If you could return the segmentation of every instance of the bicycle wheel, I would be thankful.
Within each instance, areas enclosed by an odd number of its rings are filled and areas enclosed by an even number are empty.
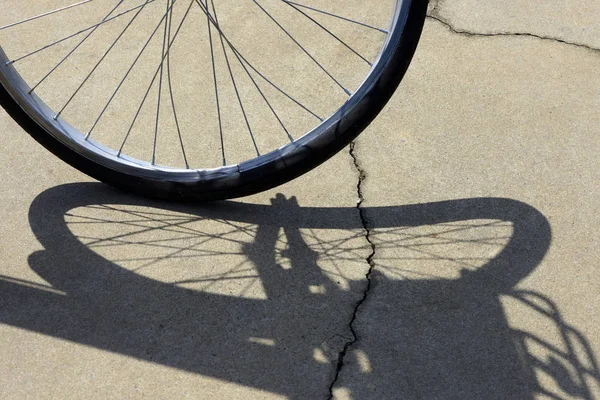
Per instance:
[[[419,0],[345,0],[336,4],[322,0],[218,0],[85,0],[27,1],[4,7],[0,21],[0,101],[9,114],[39,142],[63,160],[92,177],[125,190],[154,197],[188,200],[212,200],[243,196],[271,188],[307,172],[343,148],[372,121],[392,95],[408,67],[422,29],[427,2]]]

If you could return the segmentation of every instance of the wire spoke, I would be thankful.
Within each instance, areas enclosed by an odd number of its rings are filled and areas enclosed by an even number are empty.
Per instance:
[[[256,152],[259,157],[260,153],[253,133],[245,110],[231,66],[225,45],[222,32],[219,29],[218,34],[219,32],[220,41],[223,52],[226,62],[229,73],[237,98],[238,102],[244,118],[248,131],[250,135]],[[211,0],[212,7],[215,21],[218,25],[218,17],[216,9],[214,4],[214,0]]]
[[[371,67],[372,63],[357,51],[344,41],[312,17],[300,9],[299,7],[292,3],[284,0],[281,0],[285,3],[304,16],[321,28],[327,33],[334,38],[339,42],[364,61]]]
[[[159,127],[161,100],[163,82],[164,70],[163,66],[164,64],[162,61],[165,57],[165,51],[168,38],[167,36],[168,32],[168,16],[171,12],[170,1],[166,0],[166,12],[164,16],[161,21],[164,20],[164,30],[161,55],[161,62],[159,67],[160,73],[158,92],[157,107],[155,128],[154,137],[152,160],[152,165],[155,165],[156,159],[156,151],[158,135]]]
[[[211,22],[215,28],[223,38],[226,42],[237,58],[242,60],[242,66],[246,69],[244,63],[249,67],[267,83],[278,91],[297,105],[320,121],[323,121],[323,118],[318,115],[296,99],[292,96],[286,92],[274,83],[247,60],[240,51],[236,48],[222,31],[218,24],[212,18],[203,7],[202,3],[197,0],[195,0],[205,14],[211,18]]]
[[[86,0],[57,9],[44,13],[13,23],[0,27],[0,31],[14,26],[21,25],[21,24],[35,20],[51,15],[70,9],[74,8],[81,5],[91,2],[95,0]]]
[[[256,0],[252,0],[282,31],[310,58],[310,59],[342,89],[346,94],[350,96],[351,92],[342,85],[322,64],[303,46],[288,32],[277,20]]]
[[[156,26],[150,36],[147,40],[127,71],[115,90],[113,92],[107,103],[105,105],[86,136],[86,139],[88,139],[95,128],[110,105],[120,89],[127,79],[135,66],[145,51],[147,47],[155,35],[162,24],[165,17],[165,15]],[[173,5],[177,0],[172,0]]]
[[[215,94],[216,102],[217,115],[218,119],[221,148],[223,166],[227,165],[226,164],[226,159],[224,145],[223,128],[222,123],[221,110],[220,106],[218,85],[216,69],[215,60],[214,48],[212,34],[211,17],[208,11],[208,0],[204,0],[206,1],[202,4],[206,6],[207,25],[209,38],[211,57],[211,61]]]
[[[208,11],[199,0],[195,0],[198,5],[200,6],[214,26],[231,47],[238,60],[252,82],[255,87],[258,91],[272,113],[290,140],[290,142],[294,140],[283,122],[275,110],[258,84],[248,70],[237,52],[230,42],[222,32],[219,27],[217,23],[212,18]]]
[[[117,154],[118,157],[120,157],[124,147],[131,133],[139,115],[159,73],[162,66],[168,56],[173,45],[182,27],[188,16],[192,6],[196,0],[191,0],[191,1],[177,29],[174,34],[172,39],[166,51],[165,57],[161,61],[159,66],[156,70],[147,89],[139,107],[131,123]]]
[[[77,152],[102,165],[144,179],[209,180],[235,173],[237,163],[250,168],[265,163],[282,162],[287,165],[286,153],[302,145],[328,146],[328,141],[318,139],[323,135],[343,133],[352,114],[368,112],[370,94],[380,72],[389,65],[390,49],[399,36],[385,37],[370,30],[387,33],[384,19],[391,13],[394,17],[389,26],[396,27],[404,9],[396,5],[373,11],[369,3],[335,7],[328,3],[313,6],[302,0],[247,0],[231,5],[213,0],[103,0],[67,0],[44,2],[26,0],[10,10],[0,26],[0,78],[15,100],[36,123]],[[246,25],[248,14],[258,20]],[[210,128],[198,127],[200,117]]]
[[[98,25],[90,31],[75,47],[54,66],[42,79],[38,81],[38,83],[31,88],[29,92],[30,94],[43,82],[64,63],[77,49],[86,42],[89,37],[93,35],[94,32],[98,29],[100,25]],[[114,11],[118,9],[118,7],[122,4],[124,0],[122,0],[102,19],[101,23],[102,22],[106,21]]]
[[[60,110],[55,117],[56,120],[71,102],[83,87],[85,84],[116,45],[143,10],[150,0],[146,0],[142,7],[138,10],[118,36],[113,42],[100,59],[84,79],[77,89],[75,91]]]
[[[123,16],[139,9],[147,4],[148,4],[153,2],[157,0],[149,0],[148,2],[122,12],[114,16],[103,21],[76,32],[37,49],[17,58],[11,60],[6,63],[6,65],[13,64],[40,52],[50,48],[74,37],[86,32],[99,26],[115,20],[122,16]]]
[[[173,112],[174,121],[175,123],[184,161],[187,169],[190,169],[182,137],[179,121],[176,110],[171,78],[170,53],[167,53],[167,57],[166,61],[167,65],[167,77],[169,93],[172,108]],[[171,11],[169,16],[168,27],[168,34],[169,45],[172,41],[172,23],[173,13],[172,9],[174,4],[176,0],[171,0]]]
[[[227,44],[232,48],[233,52],[257,74],[271,86],[281,93],[300,107],[320,121],[324,119],[309,109],[274,83],[262,73],[254,66],[235,48],[229,43]]]
[[[234,54],[238,60],[238,61],[243,68],[257,90],[263,99],[266,103],[271,112],[277,120],[279,124],[282,128],[288,137],[290,141],[294,140],[292,136],[281,119],[260,87],[250,72],[246,67],[240,55],[234,50]]]
[[[290,4],[307,9],[326,15],[359,25],[368,28],[387,34],[390,32],[384,29],[378,28],[356,20],[349,18],[345,17],[332,13],[312,7],[302,4],[287,0],[281,0],[289,4]]]

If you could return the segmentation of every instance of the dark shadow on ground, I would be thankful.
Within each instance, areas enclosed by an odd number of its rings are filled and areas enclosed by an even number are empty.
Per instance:
[[[364,234],[356,208],[304,208],[278,194],[270,206],[225,202],[192,206],[157,202],[131,197],[100,184],[69,184],[50,189],[36,197],[30,208],[30,226],[45,250],[30,255],[31,268],[51,285],[53,289],[0,275],[0,322],[89,346],[295,398],[324,398],[335,373],[336,361],[324,362],[314,355],[327,342],[338,352],[348,338],[347,324],[365,281],[353,280],[347,290],[342,290],[316,265],[322,254],[306,243],[298,229],[354,230]],[[532,271],[545,256],[552,238],[547,219],[531,206],[510,199],[479,198],[415,205],[364,208],[372,230],[458,223],[480,220],[500,220],[512,225],[512,233],[501,250],[473,271],[464,270],[458,279],[427,278],[395,280],[377,270],[374,275],[368,328],[359,324],[365,340],[374,339],[363,347],[369,366],[365,371],[352,367],[353,354],[348,353],[348,367],[352,374],[372,374],[376,387],[359,386],[342,376],[339,385],[354,398],[493,398],[530,399],[539,392],[562,398],[538,384],[537,374],[547,374],[566,395],[591,399],[590,382],[599,380],[598,366],[585,337],[563,320],[554,302],[541,294],[515,290],[515,285]],[[133,213],[120,223],[136,225],[141,219],[152,220],[150,231],[185,226],[186,221],[174,219],[172,212],[184,213],[193,220],[256,225],[251,242],[240,247],[243,254],[254,267],[267,295],[267,300],[242,298],[192,290],[144,277],[103,258],[72,233],[65,219],[72,210],[85,207],[111,212],[105,205],[152,207],[156,211],[148,214]],[[540,315],[560,332],[565,349],[527,332],[510,328],[499,298],[507,295]],[[274,253],[282,229],[287,239],[286,255],[292,267],[281,268]],[[211,268],[211,256],[204,254],[196,268]],[[528,352],[528,340],[545,350],[544,355]],[[406,237],[399,233],[397,242],[388,239],[386,246],[404,246]],[[108,243],[129,246],[116,235]],[[203,236],[208,234],[192,230],[187,234]],[[109,223],[100,219],[95,224]]]

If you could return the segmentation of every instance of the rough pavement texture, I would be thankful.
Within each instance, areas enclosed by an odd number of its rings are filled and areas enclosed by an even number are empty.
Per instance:
[[[583,34],[598,28],[597,23],[573,22],[565,10],[555,10],[549,16],[527,11],[523,2],[473,2],[447,1],[430,5],[430,15],[415,61],[396,98],[368,132],[359,138],[353,152],[363,172],[362,188],[364,213],[374,248],[369,292],[354,317],[354,340],[346,353],[334,391],[337,398],[532,398],[543,395],[564,398],[597,398],[600,394],[596,356],[600,345],[597,314],[600,280],[596,274],[599,212],[596,188],[600,173],[597,150],[600,97],[600,83],[594,73],[600,66],[600,53],[595,48],[597,36]],[[420,227],[388,229],[393,214],[376,212],[379,205],[417,203],[409,220]],[[569,23],[584,33],[567,35]],[[466,214],[473,217],[460,224],[453,220]],[[491,197],[523,201],[514,205]],[[532,230],[520,233],[519,220]]]
[[[600,348],[598,248],[600,162],[596,154],[600,144],[600,88],[599,9],[593,2],[550,2],[445,0],[432,4],[421,43],[407,77],[385,111],[351,148],[316,170],[278,189],[233,203],[198,206],[179,206],[136,199],[91,182],[40,148],[4,113],[0,115],[4,151],[0,163],[3,193],[0,203],[0,354],[0,390],[4,398],[407,398],[600,398],[600,374],[597,359]]]

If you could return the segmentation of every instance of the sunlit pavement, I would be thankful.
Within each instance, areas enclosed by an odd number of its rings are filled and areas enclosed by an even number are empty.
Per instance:
[[[431,5],[422,40],[408,74],[390,104],[352,147],[298,180],[262,194],[230,202],[181,206],[136,198],[91,181],[41,148],[2,111],[0,117],[2,135],[0,225],[0,391],[6,399],[45,398],[315,398],[366,399],[401,398],[599,398],[600,374],[597,358],[600,351],[600,278],[596,271],[600,261],[600,203],[598,199],[600,131],[600,25],[600,5],[590,2],[445,0]]]

